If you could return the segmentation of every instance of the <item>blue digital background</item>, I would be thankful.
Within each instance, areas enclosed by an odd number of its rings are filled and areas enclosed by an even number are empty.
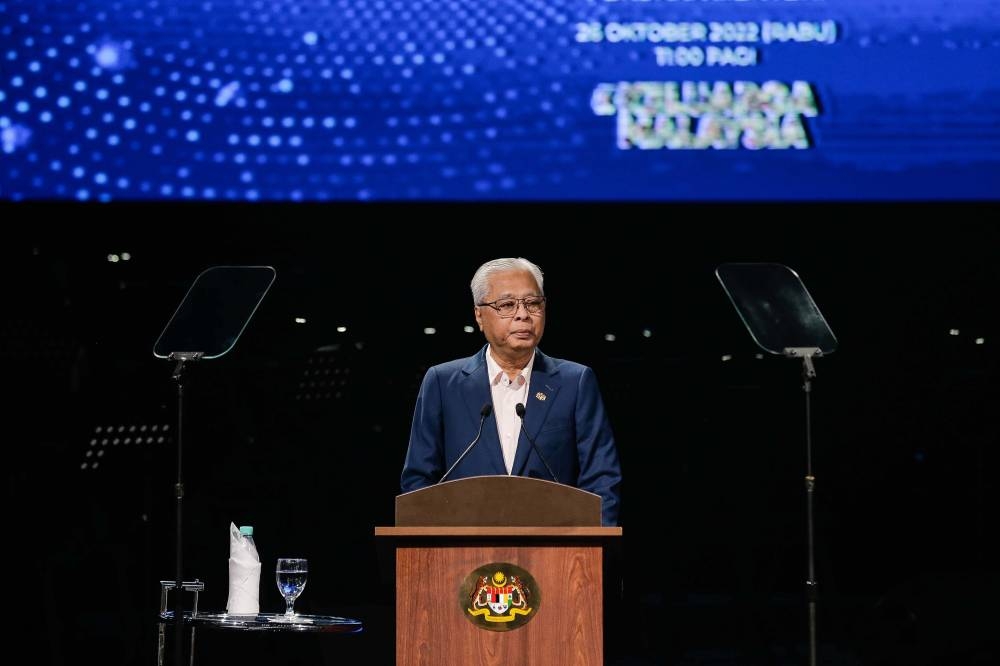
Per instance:
[[[1000,4],[986,0],[885,2],[880,0],[491,0],[255,0],[142,0],[94,1],[0,0],[0,200],[467,201],[993,200],[1000,184]],[[816,93],[820,114],[804,120],[812,145],[802,150],[620,150],[615,144],[615,117],[597,116],[590,107],[595,85],[620,81],[808,81]],[[588,22],[766,21],[836,21],[838,38],[833,44],[775,43],[758,45],[759,61],[754,67],[657,65],[651,42],[579,43],[576,25]]]

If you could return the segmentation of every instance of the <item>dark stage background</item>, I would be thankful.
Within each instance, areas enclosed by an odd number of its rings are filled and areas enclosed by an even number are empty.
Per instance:
[[[159,579],[173,579],[176,396],[169,363],[152,357],[152,344],[197,274],[213,264],[269,264],[278,280],[232,353],[192,369],[186,401],[185,575],[206,581],[202,609],[222,611],[226,602],[229,522],[253,525],[263,564],[262,610],[282,607],[270,573],[278,556],[308,556],[313,567],[299,610],[360,618],[367,628],[361,636],[241,643],[203,634],[204,663],[391,663],[394,622],[390,557],[375,544],[373,527],[391,524],[413,400],[428,365],[477,351],[482,335],[462,331],[474,322],[467,282],[482,260],[523,254],[543,266],[550,305],[544,351],[594,366],[615,428],[624,470],[623,548],[611,558],[606,644],[610,664],[806,664],[804,405],[797,362],[761,357],[712,273],[721,261],[776,261],[797,270],[839,339],[839,351],[818,361],[813,399],[820,658],[826,664],[996,664],[997,547],[990,534],[996,523],[996,454],[998,239],[993,206],[923,206],[935,221],[923,233],[886,223],[854,226],[860,217],[908,219],[917,207],[805,206],[358,206],[7,206],[2,213],[8,228],[23,229],[4,243],[5,310],[0,347],[5,373],[8,548],[28,586],[10,586],[9,613],[23,618],[33,663],[153,664]],[[402,232],[374,219],[394,215]]]

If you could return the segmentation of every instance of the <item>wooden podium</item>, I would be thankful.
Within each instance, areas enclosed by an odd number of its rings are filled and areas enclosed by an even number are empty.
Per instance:
[[[601,499],[597,495],[558,483],[525,477],[487,476],[454,480],[397,496],[395,527],[376,527],[374,535],[395,545],[396,657],[397,665],[538,665],[565,664],[601,666],[604,662],[603,627],[604,548],[622,535],[621,527],[601,527]]]

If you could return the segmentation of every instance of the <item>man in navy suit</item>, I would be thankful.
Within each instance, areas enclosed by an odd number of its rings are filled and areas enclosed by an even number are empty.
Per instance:
[[[436,484],[460,457],[482,425],[480,440],[448,475],[448,479],[485,475],[516,475],[555,480],[602,496],[602,523],[607,526],[618,525],[621,474],[616,445],[593,370],[585,365],[547,356],[537,349],[545,327],[546,305],[541,268],[524,258],[505,258],[484,263],[476,272],[471,283],[476,320],[488,343],[476,355],[434,366],[426,372],[416,401],[408,449],[401,477],[401,488],[405,492]],[[520,425],[525,430],[541,453],[533,450]]]

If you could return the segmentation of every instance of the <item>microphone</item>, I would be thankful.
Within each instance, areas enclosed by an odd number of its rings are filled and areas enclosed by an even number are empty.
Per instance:
[[[438,484],[442,483],[448,476],[458,465],[480,439],[485,421],[492,411],[492,402],[486,402],[482,407],[480,411],[481,417],[477,434],[470,444],[466,448],[455,462],[445,473],[439,480]]]
[[[515,407],[516,414],[520,419],[521,430],[524,434],[530,445],[541,460],[553,481],[560,483],[558,479],[536,445],[533,440],[524,428],[524,422],[525,408],[522,403],[517,403]]]

